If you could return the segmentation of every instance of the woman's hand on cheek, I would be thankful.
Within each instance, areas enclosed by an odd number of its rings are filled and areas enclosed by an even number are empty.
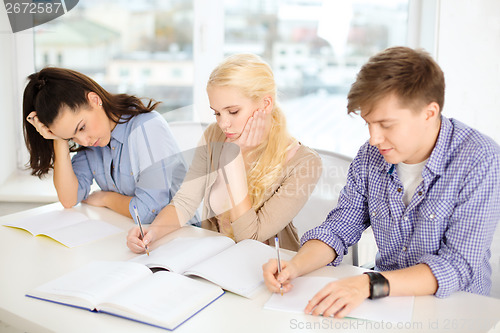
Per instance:
[[[266,135],[266,118],[269,114],[262,110],[257,110],[248,120],[239,138],[234,141],[240,148],[243,154],[247,152],[261,144],[264,139]]]

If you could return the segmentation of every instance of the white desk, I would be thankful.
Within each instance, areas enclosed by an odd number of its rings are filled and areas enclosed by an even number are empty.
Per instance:
[[[24,296],[27,291],[79,267],[93,260],[127,260],[135,256],[125,245],[126,232],[132,225],[132,220],[106,209],[83,205],[72,209],[83,212],[90,218],[105,220],[123,229],[123,233],[92,243],[71,249],[45,237],[34,237],[26,231],[0,226],[0,320],[28,332],[163,332],[163,330],[105,314],[99,314],[29,298]],[[174,332],[302,332],[335,330],[343,332],[350,331],[377,332],[477,332],[500,331],[500,299],[491,298],[462,292],[457,293],[446,299],[429,296],[415,298],[413,320],[400,329],[394,325],[348,319],[341,320],[293,314],[261,309],[271,294],[265,289],[255,299],[249,300],[229,292],[180,327]],[[361,269],[346,264],[336,268],[325,267],[310,275],[330,275],[338,278],[361,273]],[[0,221],[26,216],[31,216],[60,207],[59,204],[52,204],[23,212],[1,217]],[[211,235],[210,231],[186,226],[165,239],[181,236],[198,236]]]

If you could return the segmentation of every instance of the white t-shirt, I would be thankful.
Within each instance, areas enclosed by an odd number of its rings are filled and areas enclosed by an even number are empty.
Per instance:
[[[422,175],[422,171],[427,161],[427,159],[422,162],[415,164],[407,164],[402,162],[396,165],[397,174],[403,185],[404,190],[403,199],[404,205],[408,206],[414,194],[416,189],[420,184],[423,180]]]

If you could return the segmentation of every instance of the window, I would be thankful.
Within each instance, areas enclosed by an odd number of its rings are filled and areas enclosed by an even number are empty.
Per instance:
[[[360,68],[373,54],[389,46],[396,45],[407,45],[409,0],[370,1],[366,0],[337,1],[305,0],[276,0],[256,1],[232,0],[225,2],[225,33],[224,54],[228,55],[243,50],[260,54],[273,68],[280,93],[279,97],[285,113],[291,133],[300,141],[308,146],[338,152],[352,157],[368,137],[368,131],[362,120],[346,114],[346,95]]]
[[[55,49],[59,50],[52,63],[50,57],[37,58],[35,66],[38,71],[46,65],[67,67],[89,75],[109,91],[115,93],[128,93],[152,98],[166,102],[159,105],[158,112],[167,113],[172,120],[186,118],[181,114],[168,112],[193,103],[192,94],[192,78],[186,82],[186,77],[193,74],[193,28],[193,0],[147,1],[83,0],[71,11],[59,18],[34,29],[35,54],[51,54]]]
[[[195,119],[193,104],[197,90],[203,95],[205,82],[199,81],[200,73],[209,73],[214,65],[197,59],[195,28],[197,16],[211,16],[199,28],[202,40],[218,33],[222,34],[222,49],[205,40],[205,54],[211,54],[217,59],[234,53],[249,52],[262,56],[273,68],[279,92],[279,99],[286,114],[290,131],[299,140],[310,147],[329,150],[352,156],[368,137],[368,132],[362,120],[346,114],[346,95],[360,67],[372,54],[389,46],[407,44],[409,0],[389,0],[381,1],[359,0],[344,1],[314,0],[225,0],[196,11],[194,6],[209,6],[201,0],[142,1],[136,2],[109,0],[88,0],[80,2],[73,10],[61,17],[34,29],[35,65],[37,70],[47,65],[67,67],[80,71],[92,77],[106,89],[115,93],[129,93],[162,101],[158,110],[170,121]],[[213,121],[207,105],[202,105],[197,112],[206,112],[205,121]],[[207,8],[220,12],[220,20],[206,12]]]

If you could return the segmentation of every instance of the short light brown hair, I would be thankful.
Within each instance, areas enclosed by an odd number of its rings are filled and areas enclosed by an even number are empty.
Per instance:
[[[348,95],[348,113],[359,112],[369,113],[379,100],[393,93],[399,100],[401,105],[414,110],[418,110],[428,104],[434,102],[438,103],[441,113],[444,103],[444,97],[445,87],[444,74],[439,66],[425,50],[416,50],[406,47],[390,47],[371,57],[358,73],[356,80],[352,85]]]

